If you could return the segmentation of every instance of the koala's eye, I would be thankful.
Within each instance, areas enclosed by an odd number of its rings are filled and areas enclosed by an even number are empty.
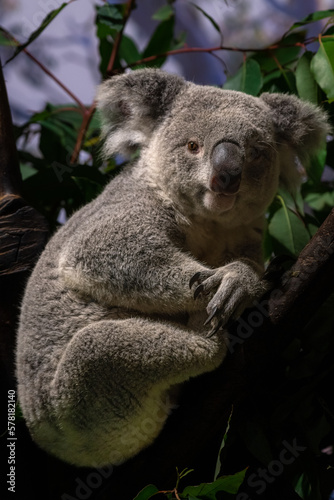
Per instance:
[[[193,153],[195,153],[199,151],[199,145],[194,141],[189,141],[188,144],[188,150]]]

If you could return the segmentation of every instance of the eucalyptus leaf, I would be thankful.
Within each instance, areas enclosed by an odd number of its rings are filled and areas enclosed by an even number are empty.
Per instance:
[[[303,43],[305,39],[305,32],[297,32],[289,35],[280,41],[277,48],[257,53],[252,56],[252,59],[256,60],[259,64],[263,73],[266,74],[276,70],[281,67],[286,67],[297,59],[301,51],[301,47],[299,44]]]
[[[134,499],[135,500],[147,500],[151,498],[159,491],[157,487],[151,484],[151,485],[146,486]]]
[[[12,36],[7,30],[0,26],[0,45],[16,47],[18,46],[18,45],[17,41],[16,43]]]
[[[105,24],[110,28],[117,31],[121,30],[123,26],[123,8],[122,4],[116,5],[105,4],[105,5],[96,8],[96,24]]]
[[[330,103],[334,101],[334,35],[332,40],[326,41],[322,39],[319,40],[320,45],[318,51],[314,56],[311,63],[310,67],[314,77],[317,82],[321,88],[325,93]]]
[[[221,470],[221,458],[220,460],[221,453],[226,444],[229,428],[230,430],[230,425],[233,412],[233,407],[232,407],[227,423],[224,436],[219,450],[216,465],[214,477],[214,480],[216,480]]]
[[[29,38],[25,43],[18,45],[14,53],[7,61],[7,63],[13,59],[23,50],[33,42],[58,15],[68,4],[69,3],[64,3],[58,8],[53,10],[49,13],[47,15],[44,19],[39,27],[31,34]]]
[[[314,192],[307,194],[305,198],[305,202],[313,209],[317,211],[325,210],[326,208],[330,208],[334,207],[334,191],[325,191],[327,192],[320,193]]]
[[[299,60],[296,69],[296,85],[299,97],[315,104],[318,104],[318,86],[313,74],[311,70],[311,62],[313,58],[313,53],[306,51]]]
[[[124,35],[122,37],[119,50],[119,55],[120,59],[123,59],[127,64],[131,64],[137,61],[141,58],[141,56],[135,43],[132,39]]]
[[[81,192],[84,203],[88,203],[94,199],[100,194],[101,190],[101,184],[86,177],[72,176],[73,181],[74,181]],[[93,167],[92,170],[96,170]],[[74,173],[75,171],[77,169],[74,169]]]
[[[275,212],[269,223],[268,230],[271,237],[277,240],[286,251],[296,257],[309,241],[310,237],[303,221],[293,212],[289,209],[281,196],[276,196],[280,201],[282,206]]]
[[[211,483],[204,483],[197,486],[190,486],[186,487],[182,494],[183,496],[186,495],[192,496],[196,498],[203,498],[207,500],[217,500],[217,493],[219,493],[219,499],[229,498],[231,497],[224,497],[221,493],[223,492],[235,495],[238,491],[244,480],[247,469],[232,475],[222,477]]]
[[[30,164],[22,164],[21,162],[20,167],[20,169],[23,182],[24,181],[37,173],[37,169],[36,169]]]
[[[173,15],[174,17],[174,11],[172,7],[173,6],[166,4],[168,5],[165,5],[160,8],[153,14],[152,19],[156,20],[163,21],[170,19]]]
[[[334,9],[331,9],[323,11],[318,11],[310,14],[306,17],[300,21],[293,24],[293,26],[289,29],[288,33],[295,29],[323,19],[334,16]]]
[[[291,210],[300,213],[303,217],[304,215],[304,204],[303,199],[299,191],[294,195],[292,195],[290,191],[284,187],[280,186],[277,194],[283,199],[287,207]]]
[[[162,54],[171,50],[172,45],[173,41],[174,31],[174,23],[175,21],[174,16],[169,19],[160,23],[157,27],[152,36],[142,55],[143,58],[154,56],[158,54]],[[159,67],[164,63],[166,57],[162,57],[155,60],[151,63],[147,64],[147,66],[153,65]]]
[[[241,91],[249,94],[254,96],[258,95],[262,87],[263,82],[262,78],[261,69],[258,63],[253,59],[246,59],[242,66],[236,74],[232,77],[228,79],[224,85],[224,89],[229,89]]]
[[[325,145],[324,148],[320,150],[317,154],[313,156],[308,166],[307,167],[307,174],[308,176],[312,181],[315,185],[319,184],[321,181],[325,165],[327,153]]]
[[[209,20],[212,25],[220,35],[222,35],[221,30],[219,26],[211,16],[199,6],[192,2],[190,2],[191,4],[192,5],[198,10]]]

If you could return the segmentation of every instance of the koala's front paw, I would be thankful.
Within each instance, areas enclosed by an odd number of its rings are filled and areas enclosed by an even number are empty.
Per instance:
[[[220,268],[197,273],[191,278],[189,285],[191,287],[196,284],[194,291],[194,298],[202,296],[207,296],[209,300],[206,310],[208,315],[205,325],[211,322],[212,328],[208,335],[210,337],[231,320],[237,319],[247,307],[251,306],[254,300],[261,297],[266,289],[265,283],[261,281],[257,273],[251,266],[243,262],[237,261]]]

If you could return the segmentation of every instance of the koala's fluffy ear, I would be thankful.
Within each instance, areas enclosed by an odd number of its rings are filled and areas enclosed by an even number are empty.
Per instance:
[[[281,180],[283,185],[288,188],[290,192],[294,192],[296,188],[300,183],[301,175],[297,168],[296,155],[304,167],[307,167],[308,163],[313,155],[324,145],[327,136],[331,131],[326,114],[323,110],[292,95],[263,93],[261,98],[269,107],[277,135],[277,142],[280,153]]]
[[[116,152],[126,156],[132,153],[136,146],[148,144],[152,133],[171,107],[175,98],[187,84],[183,78],[154,69],[143,69],[127,74],[112,77],[99,86],[97,98],[98,107],[102,117],[102,132],[105,140],[104,149],[105,156],[110,156]]]

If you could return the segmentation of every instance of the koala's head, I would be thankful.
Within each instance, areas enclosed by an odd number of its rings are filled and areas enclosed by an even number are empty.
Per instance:
[[[264,94],[258,98],[240,92],[193,84],[159,70],[147,69],[112,78],[101,85],[98,96],[98,104],[104,120],[105,155],[117,153],[128,155],[136,146],[141,145],[141,166],[180,210],[188,215],[192,213],[210,218],[237,221],[241,217],[251,219],[261,215],[272,200],[281,181],[290,191],[296,187],[300,176],[297,165],[297,157],[304,165],[325,140],[329,128],[325,114],[313,105],[303,102],[294,96],[279,94]]]

